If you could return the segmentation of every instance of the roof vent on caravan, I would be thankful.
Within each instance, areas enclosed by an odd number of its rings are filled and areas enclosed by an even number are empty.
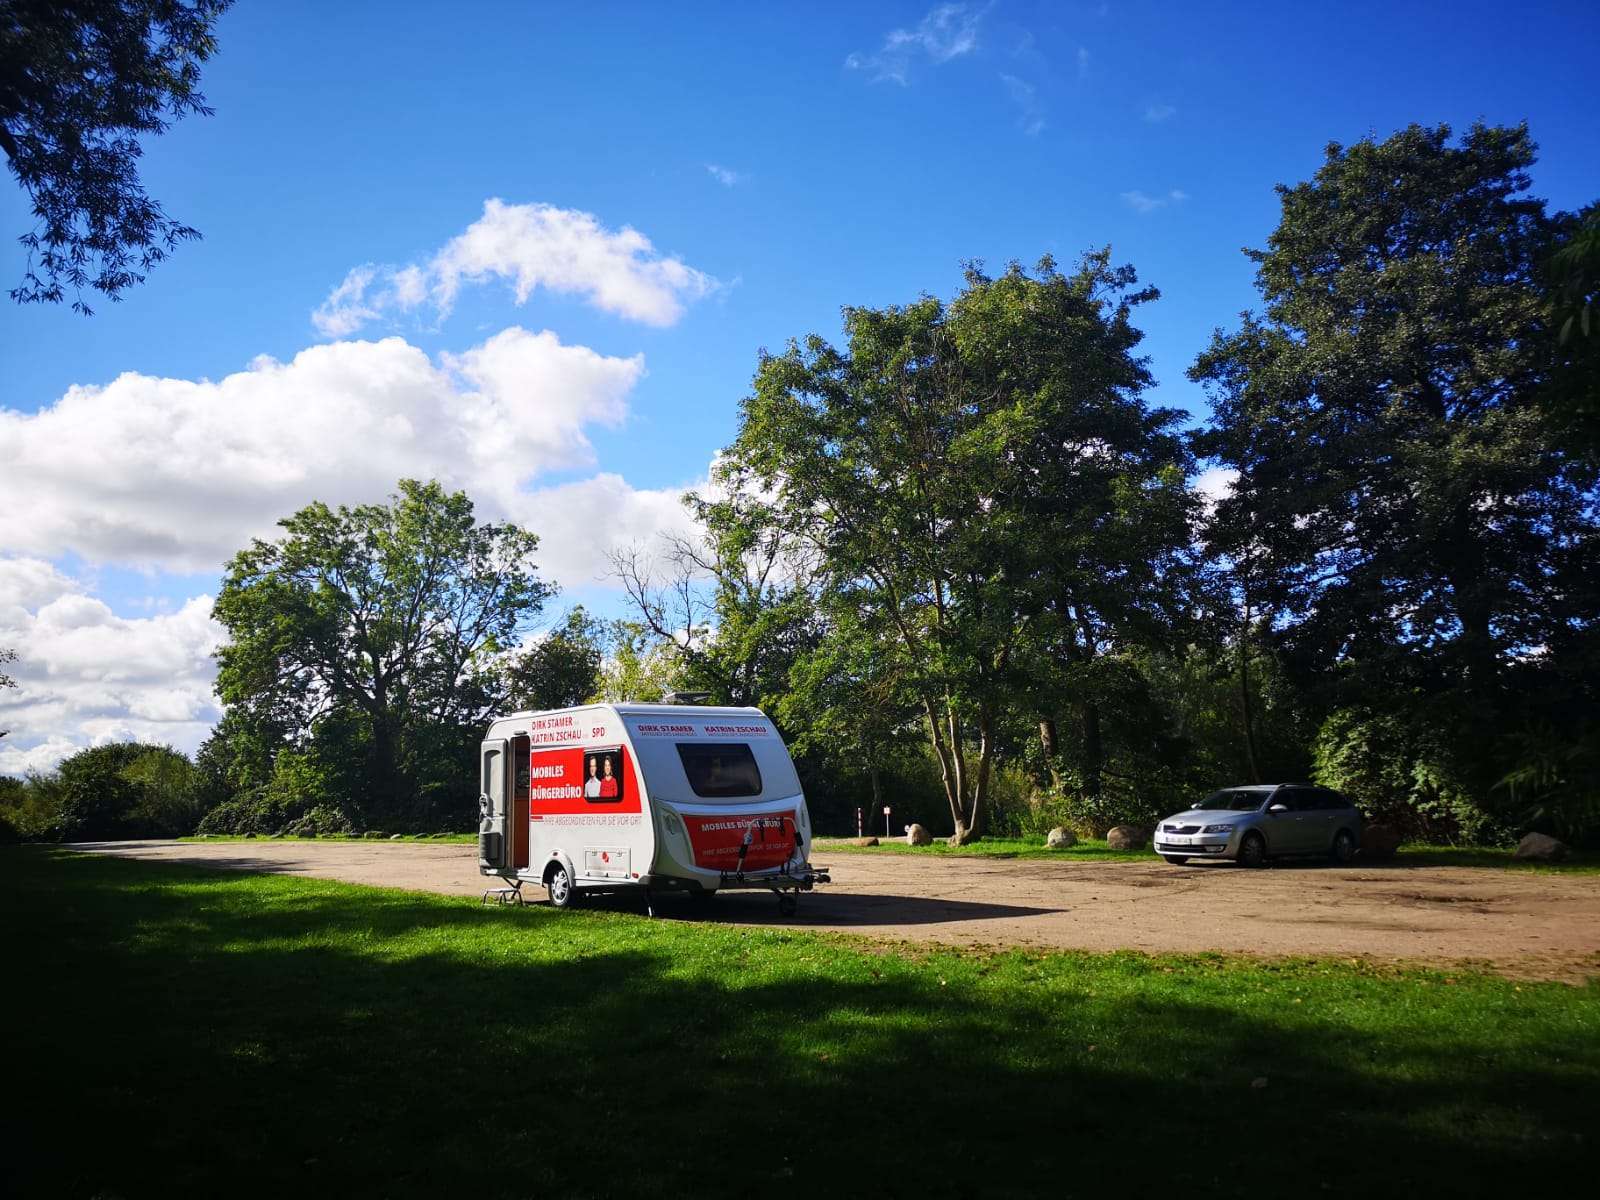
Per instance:
[[[663,697],[663,702],[669,704],[704,705],[710,698],[710,691],[667,691]]]

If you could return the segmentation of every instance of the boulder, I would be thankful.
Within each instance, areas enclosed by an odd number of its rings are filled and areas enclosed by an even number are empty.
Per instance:
[[[1532,831],[1522,838],[1513,854],[1514,859],[1534,861],[1557,862],[1564,860],[1568,855],[1569,849],[1564,843],[1553,837]]]
[[[390,835],[388,840],[403,840],[404,835],[396,833],[398,834]]]
[[[1049,831],[1046,840],[1047,847],[1051,849],[1066,849],[1074,846],[1078,838],[1072,831],[1064,827],[1055,827]]]
[[[852,844],[858,847],[876,847],[880,845],[879,839],[875,836],[852,838]]]
[[[1400,831],[1391,826],[1378,823],[1363,826],[1361,837],[1360,854],[1364,859],[1385,860],[1394,858],[1402,839]]]
[[[922,824],[914,823],[907,827],[905,837],[906,844],[914,846],[923,846],[932,844],[932,835]]]
[[[1107,831],[1106,840],[1109,847],[1114,850],[1141,850],[1149,848],[1151,837],[1149,832],[1137,826],[1131,825],[1118,825]]]
[[[242,836],[246,839],[257,839],[257,834],[253,831],[248,831]]]

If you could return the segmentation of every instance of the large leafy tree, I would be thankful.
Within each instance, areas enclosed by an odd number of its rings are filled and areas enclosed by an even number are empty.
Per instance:
[[[729,492],[770,498],[753,511],[761,524],[799,542],[813,559],[824,608],[851,612],[852,628],[882,635],[890,657],[871,672],[914,698],[939,765],[957,843],[981,836],[1003,717],[1018,696],[1034,696],[1040,681],[1037,655],[1062,652],[1074,641],[1093,655],[1111,634],[1088,613],[1091,604],[1123,621],[1140,602],[1114,593],[1150,581],[1187,537],[1184,452],[1170,432],[1176,414],[1148,410],[1139,396],[1149,377],[1132,352],[1140,336],[1130,321],[1133,307],[1154,294],[1135,290],[1132,270],[1112,268],[1104,251],[1065,275],[1047,258],[1032,276],[1015,265],[997,279],[969,267],[964,291],[948,306],[929,297],[904,307],[846,309],[843,351],[816,336],[760,361],[753,394],[743,402],[741,429],[719,471]],[[1159,513],[1166,533],[1136,530]]]
[[[181,242],[199,237],[198,231],[173,219],[146,193],[138,171],[141,136],[160,134],[185,115],[211,113],[198,89],[200,66],[215,49],[213,29],[229,0],[0,0],[0,144],[12,173],[30,198],[37,225],[19,238],[29,255],[23,283],[9,293],[15,301],[59,303],[71,295],[73,308],[87,315],[86,287],[116,301]]]
[[[698,536],[669,536],[654,556],[641,546],[613,554],[613,569],[641,623],[665,651],[677,657],[679,686],[708,692],[716,703],[764,707],[776,714],[796,659],[817,642],[819,625],[811,582],[814,572],[806,547],[783,526],[766,500],[727,472],[720,493],[710,498],[691,493],[684,499],[701,531]]]
[[[1525,128],[1474,127],[1456,144],[1449,129],[1412,127],[1384,140],[1332,146],[1313,180],[1280,190],[1283,217],[1263,250],[1251,251],[1265,308],[1232,332],[1219,332],[1190,372],[1210,390],[1215,413],[1201,447],[1239,475],[1216,509],[1209,544],[1233,566],[1236,588],[1299,662],[1361,697],[1451,697],[1456,721],[1487,720],[1505,705],[1507,671],[1538,656],[1560,654],[1598,615],[1594,471],[1565,450],[1541,401],[1561,353],[1542,274],[1549,250],[1571,219],[1551,216],[1527,191],[1535,149]]]
[[[538,538],[514,525],[478,522],[466,494],[446,492],[438,483],[403,480],[389,503],[335,508],[316,502],[280,523],[285,533],[275,541],[257,540],[230,562],[214,611],[230,639],[219,652],[218,692],[224,703],[288,733],[290,741],[309,742],[324,724],[350,735],[352,717],[359,719],[373,816],[412,805],[429,782],[430,763],[441,759],[445,770],[460,756],[450,753],[504,701],[504,656],[528,629],[552,590],[537,577],[533,557]]]
[[[590,699],[599,691],[606,638],[604,624],[589,616],[580,605],[568,612],[562,621],[511,662],[508,674],[509,705],[517,709],[547,710],[577,705]]]

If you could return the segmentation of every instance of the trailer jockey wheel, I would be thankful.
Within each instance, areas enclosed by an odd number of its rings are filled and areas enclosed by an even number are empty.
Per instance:
[[[781,915],[787,917],[793,917],[798,912],[798,902],[794,896],[787,894],[780,894],[778,898],[778,907]]]
[[[550,902],[554,907],[561,908],[570,907],[575,901],[577,893],[569,874],[563,865],[556,863],[547,874],[546,885]]]

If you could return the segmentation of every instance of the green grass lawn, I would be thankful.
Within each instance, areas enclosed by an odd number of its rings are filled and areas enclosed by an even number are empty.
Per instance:
[[[290,1195],[485,1196],[872,1194],[902,1196],[1212,1194],[1516,1194],[1592,1184],[1596,1112],[1600,1112],[1600,983],[1577,987],[1323,962],[1267,963],[1231,958],[889,950],[841,937],[648,919],[627,911],[480,908],[475,902],[272,875],[214,872],[26,847],[0,850],[0,938],[6,970],[4,1155],[0,1193],[58,1196]]]

